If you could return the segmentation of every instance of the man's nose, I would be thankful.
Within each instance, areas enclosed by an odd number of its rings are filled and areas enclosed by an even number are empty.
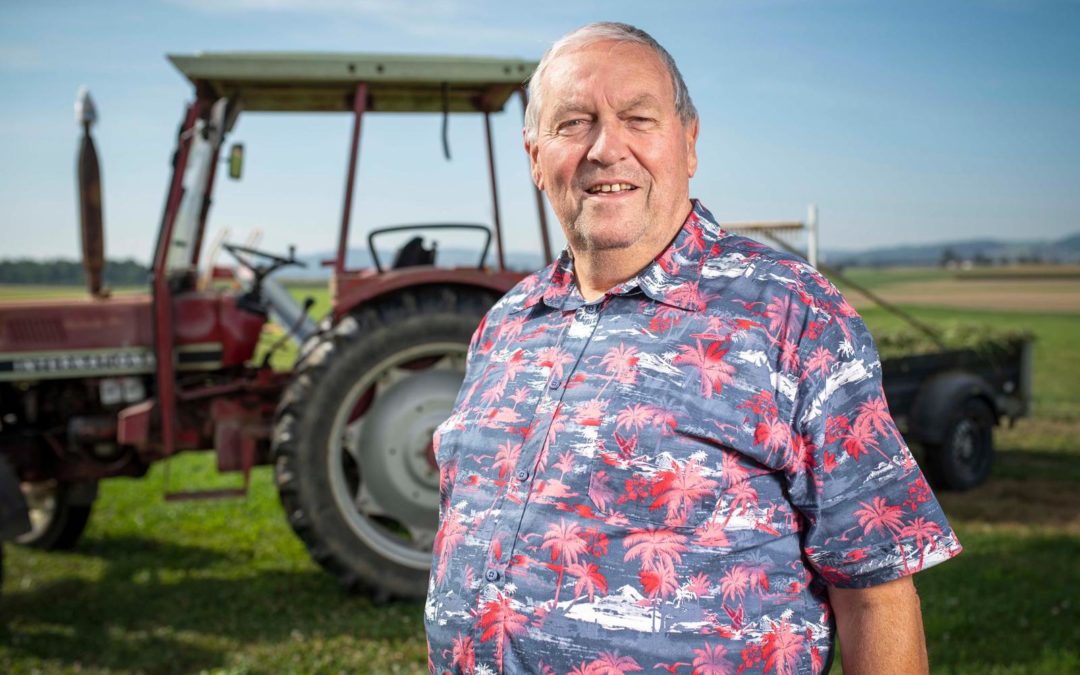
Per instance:
[[[594,128],[594,139],[587,155],[588,160],[604,165],[613,165],[625,158],[629,152],[625,128],[617,122],[598,123]]]

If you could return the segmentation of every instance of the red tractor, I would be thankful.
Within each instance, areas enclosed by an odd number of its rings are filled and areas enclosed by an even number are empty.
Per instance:
[[[83,247],[90,297],[65,301],[5,302],[0,309],[0,536],[45,549],[73,547],[85,527],[101,478],[144,475],[150,464],[185,450],[215,449],[219,471],[247,472],[255,465],[272,462],[285,515],[314,558],[349,588],[402,597],[423,597],[436,533],[439,478],[431,446],[432,430],[448,416],[462,380],[467,343],[485,310],[524,275],[505,268],[489,115],[501,111],[515,94],[525,103],[524,83],[536,64],[512,59],[373,55],[227,54],[169,57],[196,89],[180,126],[153,263],[150,293],[109,295],[102,287],[103,239],[97,161],[89,131],[94,115],[87,96],[80,99],[84,132],[79,161]],[[291,249],[286,255],[225,243],[243,272],[244,285],[204,284],[198,272],[215,179],[225,140],[243,112],[351,112],[353,124],[341,226],[330,281],[332,309],[318,327],[270,274],[298,262]],[[434,266],[434,252],[417,237],[399,250],[393,265],[379,263],[373,237],[388,230],[464,227],[446,224],[385,228],[368,235],[376,269],[348,269],[346,259],[361,124],[366,114],[405,112],[482,114],[485,123],[497,265],[486,267],[487,243],[477,266],[449,268]],[[254,354],[271,314],[297,338],[299,354],[291,372],[275,371]],[[545,259],[552,259],[540,193],[536,194]],[[231,175],[238,176],[243,146],[234,146],[228,156]]]

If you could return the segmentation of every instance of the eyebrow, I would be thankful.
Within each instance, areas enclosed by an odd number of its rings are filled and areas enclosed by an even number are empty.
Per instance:
[[[658,105],[659,101],[655,96],[650,93],[644,93],[637,96],[625,103],[619,106],[619,112],[621,113],[645,106],[653,106]],[[587,112],[587,107],[580,103],[573,101],[566,101],[558,103],[552,113],[552,119],[557,120],[569,113],[582,112]]]
[[[572,101],[565,101],[559,103],[552,112],[551,116],[553,120],[557,120],[569,113],[578,112],[584,112],[586,108],[582,105]]]
[[[643,93],[620,107],[620,112],[625,112],[640,107],[659,104],[659,100],[655,96],[650,93]]]

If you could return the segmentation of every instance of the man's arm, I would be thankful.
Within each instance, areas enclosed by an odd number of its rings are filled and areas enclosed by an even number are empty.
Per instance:
[[[829,598],[835,615],[841,647],[842,664],[845,675],[875,675],[928,673],[928,664],[919,598],[911,577],[904,577],[893,581],[863,589],[829,588]]]

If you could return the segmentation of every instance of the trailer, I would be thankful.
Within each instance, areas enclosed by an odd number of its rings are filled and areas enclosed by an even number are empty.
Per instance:
[[[962,491],[977,487],[986,481],[991,472],[994,454],[993,429],[1001,423],[1011,424],[1030,413],[1032,392],[1033,342],[1030,338],[1015,338],[1002,343],[989,343],[978,348],[942,349],[928,353],[882,359],[883,384],[889,407],[905,439],[922,450],[922,466],[932,485],[941,489]]]
[[[992,469],[994,451],[993,430],[1002,423],[1012,424],[1031,413],[1034,341],[1030,335],[1014,335],[1002,340],[989,339],[974,347],[956,348],[945,343],[940,332],[818,258],[817,243],[819,227],[817,205],[809,205],[806,221],[769,221],[726,223],[722,227],[760,240],[805,259],[833,281],[843,284],[897,317],[922,336],[933,347],[921,353],[889,356],[881,359],[883,387],[889,410],[906,441],[921,454],[921,466],[936,489],[961,491],[975,488],[987,481]],[[799,241],[805,234],[805,247],[800,250]]]

